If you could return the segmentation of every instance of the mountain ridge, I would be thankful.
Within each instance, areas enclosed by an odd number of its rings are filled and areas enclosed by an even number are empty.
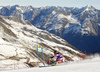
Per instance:
[[[95,8],[91,5],[87,5],[87,6],[81,8],[71,7],[62,7],[50,6],[35,8],[31,6],[22,6],[16,5],[9,7],[9,5],[7,9],[7,7],[0,8],[0,15],[7,16],[14,16],[19,18],[20,19],[28,20],[31,23],[36,27],[40,29],[46,30],[53,34],[54,34],[61,37],[77,48],[84,52],[84,50],[89,51],[91,54],[95,48],[92,48],[94,47],[90,44],[91,40],[93,43],[91,44],[97,43],[98,45],[96,46],[96,50],[100,51],[99,48],[99,46],[100,42],[96,39],[99,39],[100,31],[100,10],[99,10]],[[85,42],[88,37],[90,37],[90,42],[87,43]],[[95,36],[98,37],[93,39],[95,39],[93,42],[92,37],[93,37]],[[75,43],[76,39],[78,42],[78,43]],[[81,40],[82,43],[80,43]],[[87,45],[82,45],[85,44]],[[80,45],[82,46],[77,46]],[[79,36],[79,40],[78,38]],[[80,44],[78,44],[79,42]],[[84,49],[85,47],[86,49]]]

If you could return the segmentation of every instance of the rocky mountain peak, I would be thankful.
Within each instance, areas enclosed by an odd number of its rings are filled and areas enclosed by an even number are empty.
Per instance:
[[[95,9],[92,5],[88,5],[84,7],[83,6],[84,11],[89,11],[90,10],[94,11]]]
[[[85,7],[89,10],[91,10],[95,9],[92,5],[88,5]]]

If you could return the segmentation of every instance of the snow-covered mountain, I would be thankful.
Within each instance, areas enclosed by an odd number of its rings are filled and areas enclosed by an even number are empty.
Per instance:
[[[28,21],[23,20],[16,17],[10,16],[0,16],[0,70],[9,69],[15,68],[14,66],[18,61],[19,67],[20,68],[24,68],[20,66],[22,65],[20,64],[23,64],[25,68],[26,67],[28,66],[24,65],[24,62],[37,62],[37,40],[40,45],[42,41],[44,56],[46,62],[47,64],[48,58],[48,57],[53,56],[53,51],[56,50],[58,51],[65,56],[66,60],[66,61],[70,61],[77,60],[79,59],[77,55],[82,55],[81,57],[85,55],[80,51],[78,50],[63,39],[53,34],[50,34],[49,32],[42,30],[38,29],[35,27]],[[40,61],[42,64],[42,57],[40,52]]]
[[[100,40],[99,42],[100,36],[100,10],[97,9],[90,5],[88,5],[84,7],[80,8],[72,7],[61,7],[49,6],[37,8],[30,6],[23,6],[16,5],[12,6],[1,6],[0,9],[0,15],[7,16],[13,16],[17,17],[21,19],[27,20],[32,23],[32,24],[38,28],[49,31],[49,32],[61,37],[80,50],[84,52],[85,51],[92,53],[96,52],[100,52]]]

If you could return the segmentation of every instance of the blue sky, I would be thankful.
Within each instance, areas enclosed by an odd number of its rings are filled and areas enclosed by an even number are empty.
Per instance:
[[[79,7],[79,8],[83,7],[87,5],[91,5],[98,9],[100,9],[100,0],[0,0],[0,6],[3,5],[13,5],[17,4],[23,6],[31,5],[36,7],[40,7],[43,6],[41,7],[48,6],[60,6],[65,7],[63,6],[70,7]]]

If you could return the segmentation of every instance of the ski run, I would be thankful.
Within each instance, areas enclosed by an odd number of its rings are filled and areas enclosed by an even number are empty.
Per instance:
[[[27,68],[20,69],[10,70],[0,71],[1,72],[100,72],[100,56],[98,55],[97,54],[94,58],[94,56],[90,59],[89,59],[78,61],[69,62],[63,63],[57,66],[53,66],[41,67],[42,68],[37,67]]]

